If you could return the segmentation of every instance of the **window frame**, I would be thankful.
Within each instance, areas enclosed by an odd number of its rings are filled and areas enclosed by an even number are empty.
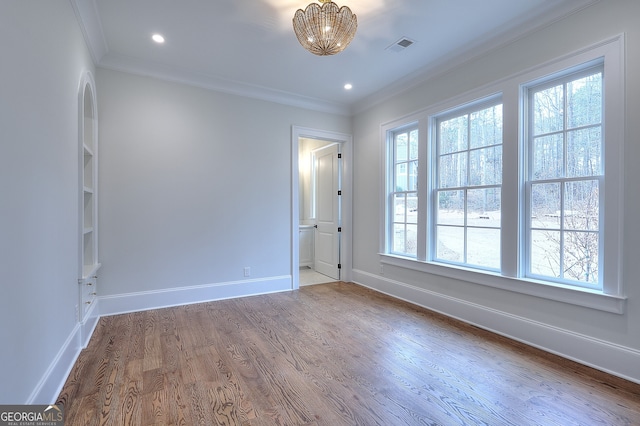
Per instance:
[[[483,271],[500,272],[500,267],[496,268],[474,264],[467,262],[457,262],[437,257],[438,226],[450,226],[437,223],[438,213],[438,195],[440,191],[452,190],[439,187],[440,167],[439,159],[443,155],[440,151],[440,122],[464,115],[470,115],[481,110],[500,105],[503,110],[502,98],[501,94],[494,94],[470,103],[461,105],[453,109],[431,117],[434,137],[431,144],[431,150],[433,154],[431,165],[433,173],[432,186],[428,188],[431,208],[429,212],[433,220],[432,225],[428,228],[433,238],[428,238],[430,261],[466,267]],[[474,185],[469,181],[464,185],[452,189],[466,192],[470,190],[485,189],[492,187],[502,189],[502,178],[499,184]],[[469,229],[479,229],[467,224],[467,206],[468,200],[465,195],[465,218],[463,226],[456,226],[464,229],[464,257],[467,258],[467,237]],[[486,148],[499,146],[502,152],[504,141],[502,137],[500,144],[494,144],[490,146],[470,147],[471,140],[465,150],[457,151],[457,153],[477,151]],[[466,167],[468,172],[471,166],[468,158]],[[471,178],[469,173],[466,178]]]
[[[620,314],[624,313],[626,297],[624,293],[622,274],[623,204],[625,117],[624,35],[619,35],[612,38],[439,103],[407,116],[382,125],[380,139],[383,145],[381,187],[385,189],[381,196],[380,263],[450,278],[598,310]],[[605,253],[602,291],[525,277],[526,212],[525,169],[526,164],[524,115],[526,110],[524,93],[528,88],[554,75],[569,74],[599,61],[604,63],[604,106],[603,131],[605,143],[603,165],[606,176],[600,209],[606,205],[606,215],[600,218],[604,221],[603,252]],[[428,231],[434,227],[432,191],[435,177],[432,166],[434,155],[433,145],[436,135],[436,117],[458,107],[498,95],[502,96],[503,117],[502,233],[513,236],[501,240],[502,273],[433,261],[433,244],[427,240]],[[418,191],[418,254],[415,259],[389,253],[387,231],[389,221],[387,205],[388,183],[388,132],[416,122],[419,129],[419,188],[428,188]],[[505,208],[508,204],[518,208]]]
[[[525,253],[524,270],[523,275],[527,278],[558,283],[600,291],[603,291],[603,284],[604,256],[599,254],[604,252],[604,242],[602,237],[606,234],[605,228],[606,220],[599,220],[599,225],[596,231],[589,231],[598,235],[598,281],[595,285],[572,280],[565,277],[550,277],[532,272],[532,230],[538,230],[532,223],[532,208],[531,204],[532,186],[536,185],[557,183],[559,187],[560,212],[558,230],[560,237],[560,243],[559,262],[563,263],[563,238],[562,234],[568,232],[564,218],[565,211],[564,202],[565,185],[572,182],[597,181],[599,188],[606,188],[606,182],[604,165],[601,160],[600,170],[598,174],[586,176],[569,176],[565,174],[559,177],[540,179],[533,179],[532,174],[532,167],[534,144],[532,108],[533,99],[532,94],[562,84],[565,88],[568,83],[598,72],[603,74],[602,88],[604,88],[606,77],[604,73],[604,58],[585,63],[581,66],[555,74],[546,80],[523,85],[523,98],[525,107],[522,113],[523,131],[525,135],[524,143],[525,155],[525,207],[524,226],[526,234],[523,249]],[[566,114],[563,118],[562,130],[554,132],[563,136],[563,172],[566,173],[568,149],[567,142],[567,135],[572,129],[567,129]],[[605,210],[602,191],[598,197],[598,217],[603,219]],[[606,112],[604,103],[605,97],[603,89],[602,104],[602,116],[600,124],[600,129],[604,130],[605,120],[604,113]],[[605,134],[602,130],[602,137],[601,158],[605,159]],[[565,106],[567,94],[563,92],[563,105]]]
[[[410,194],[415,194],[417,204],[419,182],[415,181],[415,190],[411,188],[411,164],[415,162],[417,167],[419,160],[419,151],[415,158],[411,158],[412,149],[411,148],[411,133],[418,130],[417,122],[403,127],[394,129],[389,134],[389,157],[392,165],[389,169],[389,183],[390,187],[387,193],[389,198],[388,203],[390,220],[388,230],[388,235],[389,245],[388,250],[391,254],[402,255],[413,258],[417,257],[417,246],[415,255],[406,251],[408,231],[408,226],[415,226],[417,235],[417,217],[415,223],[408,221],[407,212],[407,202]],[[404,228],[404,238],[405,252],[395,251],[395,227],[401,223]],[[407,136],[406,158],[402,160],[397,159],[396,141],[399,135],[406,134]],[[403,221],[398,221],[396,209],[395,197],[399,195],[405,196],[405,212]],[[400,164],[405,166],[406,180],[406,189],[403,191],[398,191],[398,177],[397,168]],[[412,171],[419,176],[417,168]]]

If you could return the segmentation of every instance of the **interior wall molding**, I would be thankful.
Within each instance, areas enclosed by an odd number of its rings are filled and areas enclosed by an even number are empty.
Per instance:
[[[109,50],[103,30],[101,20],[95,0],[70,0],[70,2],[75,14],[90,54],[95,64],[99,63]]]
[[[58,396],[68,376],[80,353],[82,348],[80,344],[81,340],[82,325],[76,322],[76,325],[53,360],[32,392],[28,399],[23,403],[27,405],[38,404],[43,404],[47,405],[55,403]]]
[[[182,287],[160,290],[99,297],[86,321],[76,325],[35,388],[25,404],[54,404],[61,391],[82,349],[86,347],[94,331],[99,319],[104,316],[155,309],[241,297],[272,293],[291,290],[291,276],[278,276],[258,279],[217,283],[196,286]]]
[[[189,71],[161,63],[153,63],[126,56],[109,53],[103,57],[101,61],[97,63],[98,67],[142,76],[155,78],[166,81],[183,84],[213,91],[300,108],[346,116],[350,116],[351,110],[347,106],[323,100],[249,84],[223,78],[217,76]]]
[[[185,305],[234,298],[272,293],[286,291],[291,291],[293,278],[289,275],[245,280],[233,281],[149,291],[103,296],[99,296],[99,317],[105,316]]]
[[[640,371],[637,367],[640,363],[640,351],[556,327],[459,299],[359,270],[354,269],[352,274],[354,283],[442,314],[557,355],[636,383],[640,383]]]

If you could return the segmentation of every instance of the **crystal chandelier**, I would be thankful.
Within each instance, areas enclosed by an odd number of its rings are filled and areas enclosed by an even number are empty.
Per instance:
[[[338,5],[330,0],[318,0],[323,4],[313,3],[309,4],[305,10],[297,9],[293,19],[293,27],[299,42],[306,49],[312,53],[321,56],[336,54],[344,50],[354,37],[357,27],[357,18],[347,6],[338,7]]]

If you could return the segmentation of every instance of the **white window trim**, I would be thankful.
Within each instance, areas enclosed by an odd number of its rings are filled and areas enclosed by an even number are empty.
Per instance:
[[[467,93],[415,113],[382,125],[381,186],[383,192],[381,198],[380,263],[422,272],[603,311],[620,314],[624,313],[626,298],[624,293],[622,271],[624,177],[625,105],[624,36],[623,34]],[[604,57],[605,83],[605,114],[604,129],[605,147],[604,168],[605,172],[604,203],[607,207],[604,231],[604,271],[602,292],[578,287],[523,278],[524,252],[520,248],[525,237],[522,223],[524,211],[524,168],[523,141],[525,128],[522,124],[524,105],[523,91],[539,79],[598,59]],[[430,191],[434,172],[425,168],[432,162],[432,151],[429,147],[435,131],[435,116],[459,106],[492,96],[502,93],[503,105],[503,205],[518,205],[520,209],[504,209],[502,216],[502,231],[518,238],[502,238],[502,274],[429,261],[432,247],[427,244],[427,232],[432,226]],[[388,191],[388,135],[392,130],[417,122],[419,130],[419,188],[429,188],[419,198],[418,233],[418,258],[411,258],[388,254],[388,209],[386,203]],[[504,176],[518,176],[518,179],[504,179]],[[515,139],[519,143],[508,143]]]
[[[427,260],[433,259],[434,263],[451,265],[466,268],[466,265],[471,269],[492,272],[496,270],[493,268],[454,262],[449,262],[441,259],[436,260],[437,252],[437,233],[436,229],[438,225],[435,220],[437,216],[438,207],[437,202],[437,195],[439,175],[439,171],[437,166],[439,154],[438,145],[438,122],[461,114],[465,114],[503,103],[502,97],[501,93],[495,93],[467,103],[457,106],[452,110],[441,112],[434,116],[429,116],[431,143],[429,149],[430,156],[428,164],[433,165],[430,172],[428,189],[429,191],[428,198],[430,219],[428,228],[429,232],[433,233],[434,237],[428,241]],[[467,182],[465,189],[473,189],[476,187]],[[501,150],[504,150],[504,141],[501,141],[500,146]],[[498,186],[502,188],[502,180]],[[465,223],[464,228],[469,228]]]
[[[382,146],[381,165],[383,172],[381,175],[381,187],[383,191],[381,205],[381,217],[383,221],[380,228],[379,249],[383,254],[392,252],[390,231],[392,232],[389,225],[392,221],[391,212],[391,208],[388,202],[389,195],[392,191],[391,185],[393,184],[393,171],[388,165],[394,159],[393,148],[393,141],[394,133],[418,125],[418,159],[423,153],[426,140],[422,133],[423,129],[420,128],[420,124],[425,118],[418,114],[414,114],[394,121],[381,126],[381,134]],[[420,225],[423,206],[418,205],[418,248],[417,257],[411,257],[411,259],[420,259],[420,247],[425,241],[420,242],[420,235],[424,235],[424,228]],[[421,179],[424,173],[421,163],[419,160],[418,171],[418,188],[423,187]]]
[[[393,242],[392,233],[394,232],[392,224],[394,221],[392,210],[393,212],[394,206],[389,202],[390,194],[395,193],[394,183],[395,177],[395,169],[388,166],[385,184],[385,194],[387,198],[385,206],[387,218],[384,222],[390,226],[386,226],[385,239],[387,243],[384,251],[393,255],[401,255],[403,254],[394,252],[392,246]],[[395,167],[395,154],[394,149],[395,137],[397,134],[418,129],[418,136],[420,133],[418,126],[418,121],[411,121],[400,127],[396,127],[387,130],[385,134],[386,140],[385,148],[387,161],[391,164],[392,161]],[[406,255],[406,256],[414,259],[419,258],[419,253],[416,253],[416,256]],[[418,159],[420,154],[420,139],[418,142]],[[418,189],[415,194],[418,195],[420,184],[418,181]],[[409,161],[407,161],[407,174],[408,172],[408,165]],[[418,234],[422,233],[418,228]],[[417,241],[418,246],[421,243]],[[420,169],[418,173],[420,177]]]
[[[541,81],[543,88],[567,83],[566,76],[571,80],[595,73],[604,72],[603,58],[599,58],[591,63],[584,64],[577,69],[564,70],[559,74],[552,75],[550,79]],[[530,195],[532,186],[540,182],[530,177],[529,172],[525,172],[524,183],[526,188],[524,194],[526,198],[523,213],[524,232],[530,239],[532,230]],[[531,131],[529,122],[531,111],[524,110],[521,115],[524,144],[526,150],[525,159],[526,164],[530,162],[533,148],[531,141],[534,137],[526,132]],[[600,188],[605,188],[606,179],[604,173],[604,163],[600,172],[596,175],[567,178],[566,176],[545,180],[549,182],[557,183],[561,188],[568,180],[577,180],[581,181],[590,180],[598,181]],[[524,253],[527,253],[526,258],[522,265],[526,278],[536,280],[546,281],[544,276],[535,274],[531,270],[531,248],[530,241],[525,241]],[[540,81],[521,85],[523,103],[531,103],[531,90],[540,87]],[[603,217],[605,208],[602,195],[598,198],[599,210],[599,217]],[[571,280],[559,277],[547,280],[559,283],[565,282],[571,287]],[[603,235],[606,227],[606,221],[601,221],[597,231],[598,236]],[[603,272],[603,260],[606,256],[599,256],[598,270]],[[601,241],[598,245],[600,251],[604,253],[603,246],[605,241]],[[587,283],[583,283],[585,288],[594,287]],[[601,125],[604,133],[604,116]],[[599,276],[599,281],[603,280],[603,276]],[[567,128],[562,130],[567,133]],[[606,138],[603,132],[603,140]],[[603,149],[602,157],[605,157]],[[563,225],[559,227],[564,229]]]
[[[440,263],[424,261],[381,253],[380,260],[382,264],[431,274],[467,282],[538,297],[546,299],[618,314],[624,314],[626,297],[606,294],[588,289],[549,282],[541,282],[530,279],[509,277],[489,272]]]

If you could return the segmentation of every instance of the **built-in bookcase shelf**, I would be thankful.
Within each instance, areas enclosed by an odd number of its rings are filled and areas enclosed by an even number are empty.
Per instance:
[[[79,267],[79,298],[78,321],[84,324],[91,315],[97,299],[97,274],[100,267],[98,252],[98,222],[97,218],[98,198],[98,169],[97,154],[98,150],[97,131],[97,117],[94,87],[90,81],[85,81],[80,98],[81,105],[80,112],[80,122],[82,127],[80,131],[79,156],[79,185],[80,221],[79,228],[80,234]]]

